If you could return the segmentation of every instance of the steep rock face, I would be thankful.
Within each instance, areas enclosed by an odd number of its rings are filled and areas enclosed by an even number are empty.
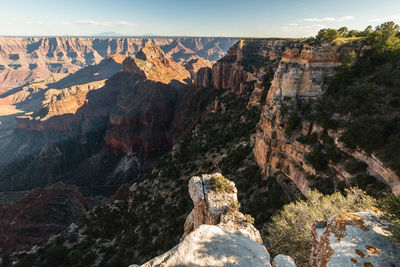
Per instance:
[[[367,170],[369,174],[373,175],[378,178],[385,183],[391,187],[392,193],[396,195],[400,195],[400,178],[391,168],[387,166],[379,159],[373,154],[368,154],[362,151],[356,150],[348,150],[343,143],[339,141],[340,133],[331,133],[331,135],[334,140],[336,144],[341,150],[350,155],[356,159],[363,162],[367,164]]]
[[[0,256],[17,250],[29,249],[34,245],[45,241],[53,234],[60,232],[77,219],[82,214],[86,211],[86,202],[76,186],[60,184],[56,184],[46,188],[38,188],[29,192],[26,196],[14,203],[4,206],[0,208],[0,217],[2,218],[0,224]]]
[[[114,53],[126,55],[134,55],[144,46],[148,39],[142,38],[86,38],[64,37],[28,38],[22,38],[0,37],[0,93],[14,87],[20,86],[35,79],[48,79],[52,74],[59,73],[73,73],[85,66],[98,63],[109,55]],[[235,43],[238,39],[232,38],[183,38],[153,38],[154,42],[161,47],[164,52],[178,62],[185,62],[194,57],[201,57],[213,62],[223,56],[227,49]]]
[[[280,58],[286,46],[284,41],[270,39],[272,40],[243,39],[228,50],[227,55],[213,66],[212,73],[212,85],[218,89],[231,89],[236,91],[240,91],[240,87],[243,83],[254,79],[251,74],[252,70],[258,69],[260,68],[259,64],[267,63],[269,61]]]
[[[313,227],[313,246],[311,256],[311,265],[320,267],[331,266],[398,266],[400,259],[400,248],[390,240],[390,222],[382,220],[376,212],[371,211],[354,213],[343,214],[328,220],[325,228]]]
[[[223,229],[232,232],[239,231],[252,240],[261,243],[262,241],[260,234],[256,228],[250,223],[249,223],[244,215],[238,211],[238,207],[234,207],[238,204],[237,195],[237,190],[233,182],[229,181],[223,192],[219,192],[212,189],[213,184],[216,179],[225,179],[219,172],[211,175],[205,175],[192,177],[189,182],[189,190],[190,196],[193,202],[194,208],[188,216],[185,223],[184,232],[184,237],[200,225],[205,224],[217,225]]]
[[[324,46],[312,46],[295,44],[285,50],[267,94],[266,103],[262,110],[260,121],[258,125],[254,150],[254,154],[259,165],[267,176],[277,172],[282,172],[292,180],[305,195],[309,188],[309,182],[306,177],[310,175],[315,175],[316,171],[305,159],[306,153],[310,152],[310,147],[297,142],[296,138],[301,134],[306,135],[315,132],[323,132],[319,126],[306,121],[301,123],[301,129],[296,136],[290,136],[285,132],[289,115],[282,112],[287,106],[296,106],[297,101],[312,101],[318,98],[326,89],[329,84],[330,79],[335,73],[335,68],[341,64],[346,53],[355,50],[361,54],[362,46],[352,44],[341,46],[328,45]],[[346,174],[337,173],[340,177],[344,178]]]
[[[193,81],[194,81],[196,77],[196,73],[202,68],[210,68],[211,66],[211,65],[210,61],[200,58],[196,58],[189,60],[184,66],[189,72]]]
[[[269,102],[275,99],[279,99],[285,97],[319,97],[329,84],[329,78],[335,74],[335,68],[341,64],[346,53],[351,51],[357,47],[345,47],[328,45],[320,47],[314,47],[306,45],[301,45],[301,47],[294,47],[287,49],[284,53],[274,77],[268,94],[267,101]]]
[[[306,177],[310,174],[315,174],[314,168],[306,162],[305,156],[307,152],[310,152],[310,148],[292,139],[289,140],[285,132],[285,123],[284,118],[280,112],[279,106],[271,106],[265,105],[263,109],[258,127],[254,149],[253,151],[257,162],[260,167],[265,174],[268,175],[278,172],[282,172],[293,181],[302,192],[304,194],[308,193],[309,183]],[[303,130],[307,132],[307,127]]]
[[[279,60],[288,45],[285,41],[277,39],[242,39],[228,50],[227,55],[212,66],[212,68],[201,68],[197,73],[194,82],[196,86],[209,87],[213,87],[217,89],[229,89],[241,94],[247,93],[251,88],[253,92],[249,105],[258,106],[263,103],[272,77],[278,65]]]

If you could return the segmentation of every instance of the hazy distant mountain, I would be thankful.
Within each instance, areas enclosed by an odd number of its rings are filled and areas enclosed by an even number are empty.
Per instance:
[[[101,32],[101,33],[90,35],[93,36],[103,36],[101,37],[108,36],[122,36],[121,34],[114,32]]]

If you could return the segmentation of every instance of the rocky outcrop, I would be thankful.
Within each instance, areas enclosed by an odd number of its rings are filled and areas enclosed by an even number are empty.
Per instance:
[[[189,191],[194,207],[190,214],[187,216],[184,229],[184,237],[199,226],[203,224],[217,225],[223,229],[232,232],[239,231],[252,240],[261,243],[263,243],[259,232],[252,224],[246,216],[239,212],[239,203],[237,199],[237,190],[234,183],[227,180],[219,173],[209,175],[205,174],[206,175],[192,177],[189,182]],[[226,182],[224,188],[218,191],[213,190],[213,184],[219,181]]]
[[[307,163],[305,157],[306,153],[311,151],[309,146],[302,144],[287,136],[285,129],[286,123],[285,118],[280,111],[280,105],[270,106],[266,105],[263,109],[258,127],[254,149],[253,151],[257,162],[265,175],[270,175],[277,172],[282,172],[293,181],[302,192],[304,194],[306,194],[309,188],[309,183],[306,177],[310,174],[315,174],[315,170],[311,165]],[[307,134],[308,129],[304,126],[304,130]]]
[[[267,101],[270,102],[277,99],[281,99],[285,97],[318,97],[324,92],[329,84],[329,78],[334,76],[336,67],[342,64],[345,54],[355,49],[359,51],[361,47],[347,46],[334,46],[328,44],[320,47],[305,45],[298,47],[292,47],[286,50],[283,55],[276,72],[270,88],[268,92]]]
[[[188,215],[185,223],[184,234],[179,244],[167,252],[157,257],[142,265],[146,267],[155,266],[229,266],[233,265],[242,266],[271,266],[270,261],[270,256],[267,251],[262,245],[260,234],[254,227],[248,217],[239,212],[237,198],[237,190],[234,183],[226,179],[219,173],[209,175],[195,176],[190,179],[189,184],[189,191],[194,207],[190,214]],[[278,255],[275,262],[277,267],[296,266],[291,258],[283,255]]]
[[[60,183],[46,188],[38,188],[31,191],[21,199],[14,203],[4,206],[0,208],[0,255],[4,255],[11,252],[19,250],[28,250],[34,245],[45,241],[52,235],[60,232],[66,228],[82,214],[86,211],[86,202],[76,186],[66,185]]]
[[[111,54],[134,55],[142,48],[149,39],[145,38],[87,38],[65,37],[47,37],[39,38],[23,37],[19,38],[9,37],[0,37],[0,94],[11,88],[23,85],[36,79],[48,79],[52,74],[61,73],[73,73],[85,66],[96,64]],[[195,57],[201,57],[207,60],[215,61],[224,55],[228,48],[232,46],[238,39],[232,38],[200,38],[183,37],[181,38],[156,38],[152,39],[167,55],[171,57],[177,62],[184,63]]]
[[[277,267],[296,267],[296,265],[292,258],[288,256],[280,254],[276,256],[275,257],[272,263],[272,266]]]
[[[180,64],[173,61],[172,58],[167,57],[164,53],[159,47],[155,46],[152,41],[148,41],[142,49],[138,53],[136,57],[130,57],[124,60],[123,64],[122,71],[130,73],[134,73],[146,77],[146,79],[167,84],[172,82],[187,83],[190,81],[190,73]]]
[[[315,225],[313,228],[313,244],[311,256],[311,265],[319,267],[332,266],[398,266],[400,259],[400,247],[394,244],[390,237],[390,231],[391,223],[380,218],[378,213],[373,211],[367,211],[365,212],[351,213],[339,215],[328,220],[325,227],[321,228]]]

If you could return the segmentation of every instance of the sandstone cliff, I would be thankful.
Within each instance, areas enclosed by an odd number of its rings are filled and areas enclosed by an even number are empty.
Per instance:
[[[349,53],[355,52],[356,57],[362,56],[366,48],[360,43],[326,44],[321,45],[270,39],[246,39],[240,41],[228,50],[227,55],[216,63],[211,68],[205,67],[198,70],[194,82],[196,86],[211,87],[218,89],[229,89],[239,94],[247,94],[251,91],[251,97],[248,105],[262,107],[261,118],[258,126],[254,154],[260,167],[267,176],[278,173],[282,173],[291,179],[305,195],[314,183],[327,184],[333,175],[315,170],[305,157],[314,149],[309,145],[297,141],[298,137],[316,134],[321,135],[325,133],[322,127],[307,119],[311,110],[306,110],[307,106],[311,107],[327,89],[333,76],[336,72],[336,68],[341,65]],[[355,159],[364,162],[368,165],[367,173],[390,187],[393,193],[399,194],[400,179],[390,168],[386,166],[374,155],[369,155],[360,150],[350,151],[338,141],[341,134],[340,130],[327,132],[334,140],[341,151]],[[349,184],[353,176],[346,172],[342,164],[330,164],[330,168],[335,170],[334,178],[338,182],[342,181]],[[310,180],[312,176],[319,177],[320,181]],[[292,127],[296,127],[295,131],[289,135]],[[302,112],[297,109],[306,108]]]

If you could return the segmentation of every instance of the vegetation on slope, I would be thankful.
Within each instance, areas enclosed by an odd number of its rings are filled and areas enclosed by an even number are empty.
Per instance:
[[[400,175],[400,71],[400,49],[399,26],[389,22],[378,26],[375,31],[370,31],[366,38],[371,47],[360,59],[353,64],[354,55],[349,55],[349,60],[339,68],[336,76],[327,91],[320,100],[315,117],[316,121],[326,128],[343,128],[344,132],[340,140],[345,143],[348,148],[354,149],[358,148],[368,153],[374,153]]]
[[[207,119],[197,125],[192,134],[176,145],[174,150],[162,157],[151,172],[147,174],[142,183],[134,184],[135,190],[130,201],[119,201],[112,205],[100,206],[79,219],[77,230],[63,232],[52,242],[44,246],[35,254],[20,254],[20,263],[34,264],[38,266],[88,266],[96,263],[100,266],[126,266],[133,263],[142,263],[168,250],[178,243],[183,231],[184,221],[192,207],[187,185],[191,176],[220,171],[230,180],[235,182],[239,192],[238,196],[242,212],[247,214],[248,220],[255,223],[259,228],[277,210],[290,200],[282,194],[281,185],[272,177],[263,180],[258,166],[253,157],[252,151],[254,140],[255,127],[259,119],[260,109],[247,107],[250,93],[242,96],[221,90],[216,98],[218,108],[207,115]],[[222,191],[223,182],[220,186]]]
[[[339,67],[335,76],[328,89],[317,102],[298,101],[295,108],[290,114],[285,133],[289,135],[295,130],[299,129],[301,120],[315,121],[325,129],[321,134],[314,133],[300,136],[296,141],[311,146],[312,151],[306,155],[306,160],[319,172],[329,177],[327,178],[309,176],[310,185],[328,196],[315,191],[311,191],[305,200],[295,202],[287,205],[265,225],[263,230],[264,238],[272,254],[287,254],[294,258],[298,265],[308,266],[312,242],[311,227],[315,221],[328,218],[346,212],[354,212],[378,207],[386,212],[385,218],[389,218],[393,221],[392,234],[397,243],[400,239],[400,227],[399,218],[400,198],[390,194],[386,196],[381,192],[387,191],[387,186],[368,173],[366,164],[355,159],[339,150],[327,131],[331,129],[342,129],[343,133],[340,139],[349,149],[357,149],[376,155],[392,168],[400,175],[400,48],[399,27],[390,21],[379,26],[373,31],[371,27],[362,32],[349,32],[345,29],[334,30],[330,29],[321,30],[316,38],[319,42],[331,42],[340,38],[357,37],[370,47],[357,59],[354,52],[348,54],[343,65]],[[341,165],[353,177],[347,185],[342,182],[330,183],[335,172],[330,165]],[[368,192],[357,189],[344,189],[348,186],[357,186]],[[381,197],[377,202],[371,195]],[[283,111],[287,113],[289,108],[283,106]]]

